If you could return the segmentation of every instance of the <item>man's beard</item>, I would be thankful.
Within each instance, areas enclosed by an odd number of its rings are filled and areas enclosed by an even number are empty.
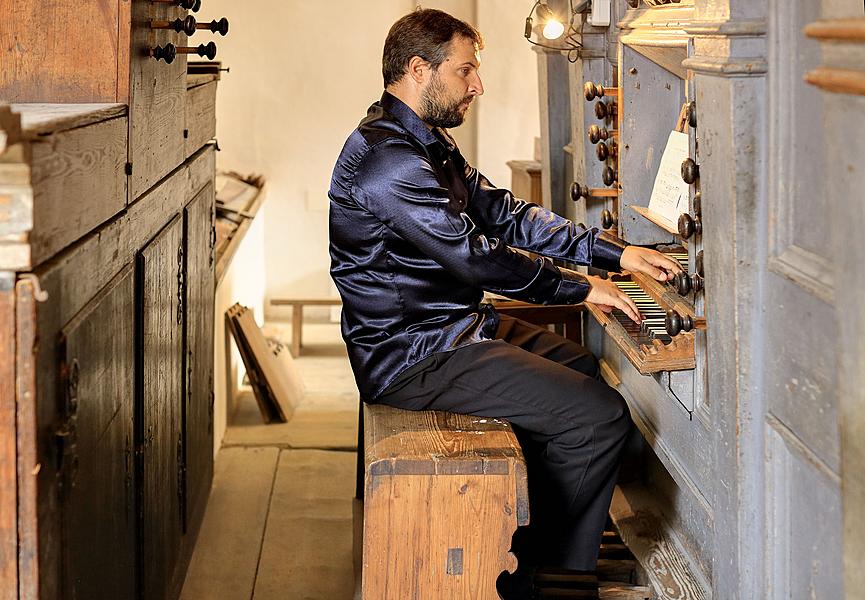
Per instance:
[[[428,86],[421,96],[420,100],[421,120],[434,127],[449,128],[457,127],[463,123],[465,118],[465,111],[460,110],[463,105],[471,101],[471,96],[466,97],[455,100],[448,100],[446,87],[441,81],[436,73],[434,74]]]

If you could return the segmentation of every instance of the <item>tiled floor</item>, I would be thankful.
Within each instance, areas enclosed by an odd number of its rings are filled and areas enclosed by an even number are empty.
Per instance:
[[[352,499],[354,494],[357,411],[357,393],[336,324],[305,324],[304,333],[305,346],[302,355],[294,361],[296,375],[302,380],[303,395],[291,420],[287,424],[263,425],[252,394],[244,393],[216,460],[213,490],[181,598],[185,600],[351,600],[355,588],[352,567]],[[266,334],[288,341],[288,325],[276,324],[265,326]]]

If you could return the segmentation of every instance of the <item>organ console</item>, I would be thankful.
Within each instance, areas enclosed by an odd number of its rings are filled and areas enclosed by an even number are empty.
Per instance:
[[[641,323],[588,306],[583,342],[599,360],[602,377],[623,396],[646,443],[635,482],[619,484],[610,514],[624,541],[635,551],[657,598],[762,598],[805,594],[820,598],[839,598],[865,581],[857,562],[863,535],[845,535],[861,521],[861,497],[849,494],[861,481],[860,418],[862,378],[855,359],[864,330],[848,308],[865,290],[851,245],[860,240],[861,220],[853,202],[836,203],[832,211],[812,211],[815,193],[849,194],[864,180],[861,171],[849,167],[851,147],[835,140],[862,140],[863,119],[855,117],[865,78],[856,61],[865,40],[862,5],[802,12],[799,2],[712,0],[612,0],[611,26],[586,28],[575,35],[584,49],[579,56],[542,55],[541,91],[552,99],[542,121],[551,132],[571,131],[572,140],[545,139],[546,158],[568,145],[564,169],[550,160],[551,193],[567,194],[570,182],[573,219],[616,234],[629,243],[676,253],[684,272],[665,283],[628,273],[608,275],[638,306],[646,319]],[[615,195],[604,197],[596,192],[605,186]],[[752,149],[759,148],[763,160],[754,161]],[[857,447],[844,462],[851,439]],[[703,186],[710,201],[701,207]]]

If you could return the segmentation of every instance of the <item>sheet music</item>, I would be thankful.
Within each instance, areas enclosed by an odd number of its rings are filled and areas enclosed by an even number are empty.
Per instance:
[[[689,155],[689,141],[688,134],[672,130],[668,139],[654,184],[648,208],[659,216],[669,221],[671,226],[675,228],[680,214],[688,212],[689,186],[681,177],[681,164]]]

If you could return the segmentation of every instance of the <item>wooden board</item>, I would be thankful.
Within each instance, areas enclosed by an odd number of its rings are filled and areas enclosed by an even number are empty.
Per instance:
[[[0,0],[0,12],[3,16],[4,26],[0,31],[0,46],[4,53],[4,68],[0,70],[0,98],[15,102],[126,102],[128,94],[129,39],[130,33],[130,0],[105,0],[98,2],[46,2],[42,0]]]
[[[286,422],[281,413],[281,408],[271,394],[270,390],[264,381],[264,377],[257,363],[247,339],[238,322],[239,316],[247,309],[236,303],[226,313],[230,330],[237,346],[240,355],[246,369],[247,375],[263,419],[266,423],[279,422]]]
[[[263,383],[267,388],[269,397],[274,401],[281,422],[287,422],[291,417],[302,393],[292,381],[298,382],[298,378],[289,378],[286,373],[277,362],[273,353],[269,348],[263,335],[255,322],[251,311],[244,309],[235,315],[235,321],[251,353],[255,365],[261,376]]]
[[[110,103],[73,104],[40,103],[11,105],[11,110],[21,115],[22,135],[24,139],[35,140],[45,136],[84,127],[109,120],[127,116],[128,110],[126,104]]]
[[[697,575],[700,570],[691,565],[687,557],[687,551],[678,544],[663,519],[652,507],[651,493],[632,487],[626,489],[616,486],[610,510],[610,515],[620,535],[642,566],[649,579],[655,600],[702,600],[711,598],[711,586]]]
[[[3,334],[0,338],[0,600],[13,600],[18,598],[18,583],[17,562],[18,558],[17,525],[16,417],[15,370],[15,310],[14,273],[0,273],[0,330]]]
[[[189,156],[195,152],[216,136],[216,99],[217,83],[214,81],[209,83],[188,89],[186,93],[184,141],[185,151],[185,156]]]
[[[18,572],[19,596],[21,600],[36,600],[41,592],[48,597],[57,597],[59,591],[50,576],[50,565],[40,564],[38,546],[40,531],[48,525],[39,521],[37,483],[41,468],[38,449],[36,390],[36,366],[37,312],[34,286],[31,280],[27,279],[16,282],[15,320],[16,346],[16,413],[18,492]]]
[[[213,406],[214,278],[213,248],[211,244],[214,213],[214,194],[212,185],[207,185],[185,208],[187,272],[187,332],[185,409],[186,413],[185,458],[188,497],[186,523],[194,523],[202,518],[213,476]]]
[[[170,65],[147,56],[150,48],[172,43],[179,47],[187,45],[187,35],[169,30],[154,30],[144,27],[134,27],[131,41],[129,140],[129,161],[132,165],[132,174],[129,181],[129,199],[132,201],[151,188],[184,160],[186,155],[183,134],[185,119],[186,84],[185,78],[187,59],[186,54],[179,54]],[[143,23],[153,19],[172,20],[186,14],[175,6],[140,1],[132,3],[133,23]]]
[[[113,216],[125,208],[127,195],[127,178],[124,171],[127,151],[128,122],[124,116],[64,132],[41,137],[30,144],[33,197],[33,229],[30,236],[31,252],[31,265],[38,265]]]
[[[142,346],[139,365],[141,397],[138,438],[140,442],[142,485],[142,512],[144,539],[142,555],[143,600],[160,600],[166,597],[171,587],[173,568],[179,559],[184,507],[181,466],[182,454],[182,305],[183,299],[178,290],[178,274],[182,269],[182,219],[177,215],[140,253],[138,259],[138,274],[141,309],[141,326],[139,342]]]
[[[60,350],[64,375],[60,398],[63,405],[59,438],[63,536],[61,548],[64,598],[132,598],[135,593],[137,519],[135,507],[133,418],[134,410],[134,270],[130,264],[63,329]],[[112,323],[110,335],[106,335],[105,323]]]

